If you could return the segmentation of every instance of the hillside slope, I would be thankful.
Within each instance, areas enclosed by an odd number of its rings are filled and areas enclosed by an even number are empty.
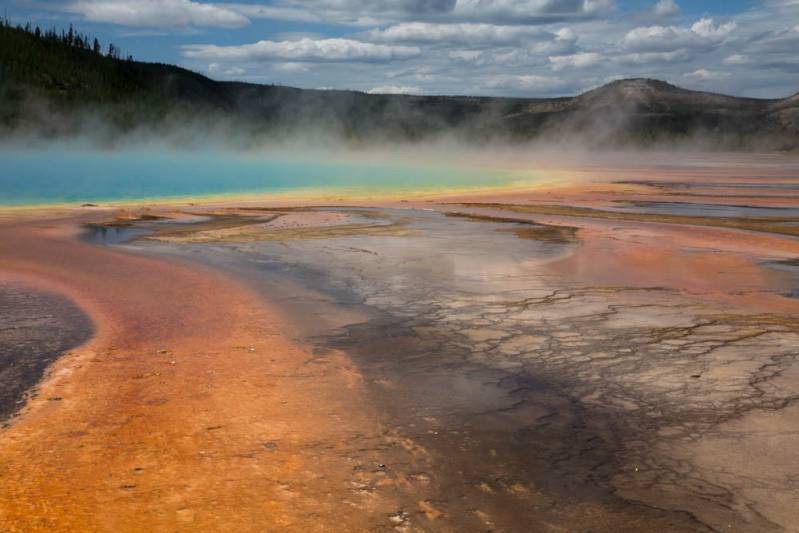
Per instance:
[[[716,147],[799,148],[799,95],[780,100],[749,99],[685,90],[658,80],[635,79],[617,81],[575,97],[547,99],[450,96],[377,95],[353,91],[326,91],[233,82],[219,82],[175,66],[126,60],[102,53],[88,45],[88,38],[77,39],[51,34],[47,36],[19,28],[0,26],[0,124],[4,136],[24,134],[56,137],[92,134],[101,130],[106,137],[149,127],[169,134],[191,125],[194,131],[229,133],[235,131],[239,139],[257,136],[334,135],[363,142],[378,140],[417,140],[436,135],[451,135],[471,141],[577,141],[593,145],[620,145],[703,140]]]

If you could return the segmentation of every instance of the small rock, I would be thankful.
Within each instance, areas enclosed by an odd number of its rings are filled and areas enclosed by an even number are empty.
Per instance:
[[[271,451],[277,449],[278,447],[277,443],[273,441],[269,441],[267,442],[262,444],[265,449]]]
[[[401,510],[396,513],[388,516],[388,518],[391,523],[397,525],[403,525],[407,523],[410,517],[407,513]]]

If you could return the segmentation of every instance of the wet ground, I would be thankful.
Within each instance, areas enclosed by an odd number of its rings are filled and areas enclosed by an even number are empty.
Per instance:
[[[26,286],[0,280],[0,425],[25,405],[27,395],[36,393],[30,390],[42,379],[48,366],[65,351],[80,345],[91,337],[93,327],[88,317],[75,306],[63,297],[32,289]],[[52,397],[51,401],[60,401],[59,397]]]
[[[699,216],[710,217],[799,217],[799,208],[779,207],[762,207],[743,205],[710,204],[694,202],[671,202],[637,201],[628,202],[620,201],[614,204],[612,209],[640,213]]]
[[[763,265],[789,275],[791,286],[785,294],[793,298],[799,298],[799,260],[795,259],[786,260],[768,261]]]
[[[621,531],[790,530],[799,518],[799,492],[795,402],[799,397],[794,363],[799,354],[799,322],[793,314],[757,312],[664,285],[591,283],[558,266],[580,248],[581,231],[555,232],[575,237],[552,239],[550,226],[482,217],[465,218],[422,209],[318,208],[331,222],[320,227],[274,226],[275,211],[247,214],[246,230],[238,229],[228,213],[223,222],[202,222],[195,231],[159,229],[154,222],[110,235],[111,244],[142,236],[141,227],[153,236],[121,245],[131,251],[189,258],[236,274],[282,308],[295,326],[294,337],[314,348],[320,360],[336,349],[351,355],[364,375],[370,399],[382,414],[384,436],[355,438],[342,453],[370,450],[382,458],[375,464],[354,463],[347,501],[366,510],[382,497],[402,503],[375,528],[520,531],[543,530]],[[790,288],[790,279],[748,288],[781,298]],[[86,238],[102,241],[102,230],[93,228]],[[751,451],[742,459],[735,443]]]

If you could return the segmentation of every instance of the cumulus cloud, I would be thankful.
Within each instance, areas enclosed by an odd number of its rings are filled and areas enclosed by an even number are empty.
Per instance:
[[[67,11],[81,15],[91,21],[111,23],[128,26],[161,28],[166,27],[175,27],[198,26],[232,28],[241,27],[250,23],[248,18],[223,4],[218,5],[185,0],[79,0],[65,5]]]
[[[560,78],[554,77],[535,75],[518,75],[516,76],[503,76],[486,82],[484,86],[495,89],[499,88],[511,91],[518,90],[523,90],[527,92],[537,92],[543,94],[549,93],[552,91],[563,87],[563,82]]]
[[[712,48],[721,42],[737,28],[737,24],[733,22],[717,25],[712,18],[703,18],[689,28],[673,26],[661,26],[639,27],[627,32],[621,42],[623,47],[634,52],[663,52],[681,49],[691,49],[698,50]]]
[[[443,43],[475,46],[487,44],[494,45],[512,45],[533,39],[557,39],[559,36],[536,27],[499,25],[480,23],[464,23],[446,24],[419,22],[411,22],[397,24],[384,29],[372,30],[367,34],[370,40],[393,42],[428,43]]]
[[[799,0],[760,0],[745,9],[720,11],[714,3],[702,8],[710,15],[689,20],[684,12],[690,3],[674,0],[648,0],[637,2],[610,0],[43,0],[11,3],[68,12],[94,22],[128,26],[136,29],[109,29],[94,23],[88,29],[112,36],[163,38],[171,29],[203,28],[203,43],[173,48],[170,40],[143,59],[176,62],[220,78],[236,78],[309,87],[329,86],[414,93],[524,95],[573,94],[604,82],[608,71],[621,77],[657,77],[677,83],[692,83],[708,89],[754,96],[769,96],[796,92],[799,40]],[[279,24],[256,24],[263,19],[292,22],[283,26],[294,33],[273,33]],[[41,15],[31,10],[11,14],[21,21]],[[246,32],[226,32],[250,25]]]
[[[414,86],[381,85],[368,90],[367,93],[370,94],[417,94],[421,93],[421,88]]]
[[[590,52],[584,52],[570,55],[558,56],[550,56],[549,60],[552,65],[552,70],[559,71],[568,68],[580,68],[589,67],[597,64],[603,59],[602,54]]]
[[[719,80],[723,80],[729,78],[730,74],[725,72],[718,71],[714,71],[702,68],[690,73],[684,75],[686,78],[690,78],[707,81],[708,80],[714,81]]]
[[[799,49],[799,32],[795,28],[788,30],[774,30],[763,32],[757,35],[747,43],[747,53],[756,53],[764,55],[787,54],[796,54],[796,50]]]
[[[674,15],[680,12],[680,8],[675,0],[659,0],[653,7],[653,11],[656,15],[661,16],[667,16]]]
[[[208,74],[212,76],[220,76],[227,77],[240,76],[245,74],[246,70],[242,68],[238,67],[226,67],[215,62],[209,64],[207,68]]]
[[[182,48],[186,58],[223,61],[246,61],[251,62],[277,60],[298,61],[327,61],[382,62],[415,57],[421,53],[418,47],[377,44],[342,38],[320,39],[305,38],[292,41],[260,41],[255,43],[235,46],[220,46],[208,44],[186,45]]]
[[[453,50],[448,53],[448,59],[463,63],[467,63],[474,66],[485,67],[490,66],[507,68],[514,67],[531,67],[543,65],[547,62],[546,57],[531,50],[526,48],[498,48],[500,49],[477,50]]]
[[[724,64],[731,65],[744,65],[750,62],[749,56],[744,54],[734,54],[727,57],[723,60]]]
[[[324,21],[366,25],[380,25],[393,22],[410,21],[439,22],[475,22],[513,24],[540,24],[594,18],[613,11],[617,0],[281,0],[277,7],[305,10],[314,14]],[[276,18],[282,17],[279,12],[273,12]]]
[[[278,63],[273,66],[273,69],[281,72],[292,73],[300,73],[309,71],[310,69],[308,65],[303,63],[291,62],[284,63]]]
[[[617,56],[614,60],[618,63],[625,65],[642,65],[649,66],[663,64],[686,63],[695,57],[692,53],[684,49],[666,52],[656,52],[634,53]]]
[[[395,14],[401,14],[424,17],[426,15],[438,14],[450,12],[456,7],[457,0],[294,0],[287,3],[297,5],[303,5],[312,10],[319,12],[380,13]]]
[[[311,11],[297,7],[250,4],[235,3],[223,4],[227,8],[251,19],[268,19],[289,21],[296,22],[322,22],[323,20],[320,15]]]
[[[476,62],[486,55],[484,51],[476,50],[457,50],[449,52],[449,58],[455,60],[463,62]]]
[[[715,25],[713,18],[702,18],[691,26],[691,31],[705,38],[717,40],[725,38],[737,28],[737,24],[735,21],[719,25]]]
[[[610,12],[615,6],[615,0],[458,0],[452,12],[455,17],[466,19],[509,23],[513,24],[528,23],[549,23],[575,19],[595,17]]]

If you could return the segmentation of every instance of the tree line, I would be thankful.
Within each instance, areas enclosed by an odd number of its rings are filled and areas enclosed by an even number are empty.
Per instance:
[[[50,28],[42,29],[37,25],[33,26],[29,21],[24,26],[20,24],[13,25],[8,18],[1,18],[0,24],[4,28],[12,28],[23,31],[38,40],[53,44],[63,45],[73,47],[82,50],[87,50],[99,55],[105,55],[117,59],[122,59],[122,50],[116,45],[110,42],[105,50],[97,37],[92,37],[75,30],[72,24],[70,24],[68,30],[61,29],[60,31],[54,26]],[[126,60],[133,60],[132,56],[128,55]]]

